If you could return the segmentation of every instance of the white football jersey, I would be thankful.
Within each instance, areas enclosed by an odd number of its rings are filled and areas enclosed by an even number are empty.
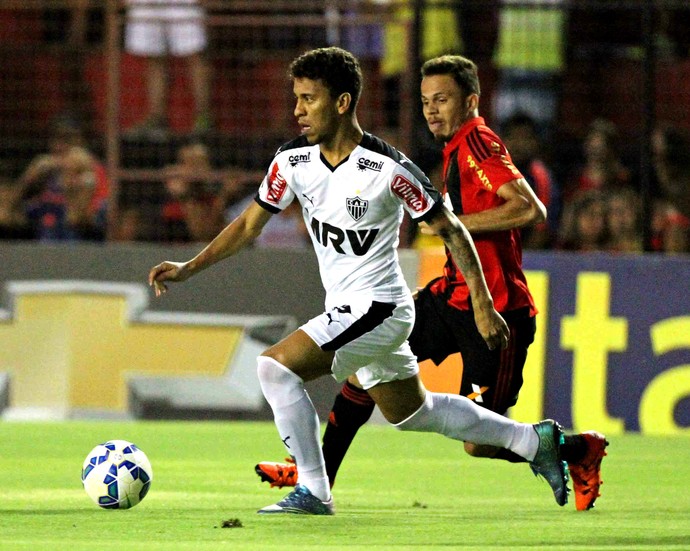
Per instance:
[[[415,221],[422,221],[442,206],[442,197],[419,168],[395,148],[366,132],[361,142],[344,161],[334,168],[321,156],[319,145],[310,145],[305,137],[297,138],[278,149],[256,197],[257,202],[271,212],[278,213],[296,198],[299,202],[318,258],[321,279],[326,292],[326,308],[332,307],[345,302],[354,295],[394,304],[409,294],[398,261],[399,231],[405,209]]]

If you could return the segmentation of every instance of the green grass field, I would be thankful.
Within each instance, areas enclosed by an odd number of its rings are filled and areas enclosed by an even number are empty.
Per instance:
[[[252,469],[258,460],[282,460],[284,451],[272,423],[119,423],[111,422],[0,423],[0,550],[191,550],[378,549],[462,549],[643,550],[690,549],[690,438],[613,437],[603,468],[603,494],[592,512],[576,512],[573,503],[559,509],[546,483],[533,477],[527,466],[466,457],[460,444],[435,435],[400,433],[389,427],[367,426],[361,432],[343,466],[334,492],[337,514],[333,517],[260,517],[255,510],[281,498],[286,492],[260,484]],[[81,488],[80,472],[83,459],[95,444],[115,437],[136,442],[148,455],[155,473],[151,491],[142,503],[131,510],[101,510],[95,506]],[[222,528],[223,520],[240,519],[242,527]]]

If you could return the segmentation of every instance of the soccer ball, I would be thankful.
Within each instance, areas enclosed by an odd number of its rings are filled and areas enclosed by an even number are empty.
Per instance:
[[[153,476],[151,465],[145,453],[132,443],[124,440],[111,440],[97,446],[89,453],[84,461],[81,476],[85,491],[98,506],[107,509],[127,509],[135,506],[145,497],[150,487]]]

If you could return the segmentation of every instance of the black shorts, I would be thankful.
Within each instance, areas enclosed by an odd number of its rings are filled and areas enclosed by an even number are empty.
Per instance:
[[[490,351],[477,329],[472,310],[460,310],[448,305],[446,297],[433,294],[429,288],[430,284],[419,292],[415,301],[416,318],[413,330],[408,340],[419,362],[430,359],[438,366],[450,354],[460,352],[463,360],[463,371],[459,394],[472,398],[477,404],[502,414],[517,401],[518,394],[523,382],[522,373],[527,355],[527,349],[534,340],[536,321],[527,308],[501,313],[510,328],[510,341],[507,349]]]

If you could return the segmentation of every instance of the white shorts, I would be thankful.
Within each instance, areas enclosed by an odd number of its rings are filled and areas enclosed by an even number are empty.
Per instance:
[[[343,382],[349,375],[356,374],[363,388],[367,389],[381,383],[410,378],[419,372],[416,356],[412,352],[407,340],[414,323],[414,305],[410,300],[397,305],[367,300],[339,306],[312,319],[300,327],[324,351],[336,351],[331,370],[336,381]]]
[[[125,46],[127,51],[134,55],[151,57],[169,54],[175,56],[184,57],[204,51],[207,46],[207,38],[206,29],[202,18],[198,17],[191,19],[183,19],[157,20],[129,18],[125,31]]]

